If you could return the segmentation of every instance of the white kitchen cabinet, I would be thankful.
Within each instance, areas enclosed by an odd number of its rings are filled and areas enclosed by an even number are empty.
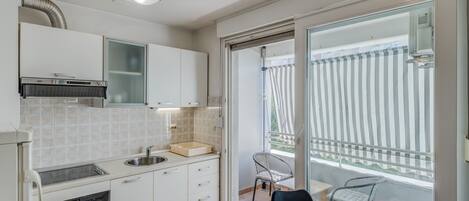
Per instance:
[[[207,105],[207,84],[208,62],[207,64],[208,55],[205,53],[187,50],[182,50],[181,53],[181,107],[199,107]]]
[[[108,82],[108,98],[105,106],[143,106],[146,102],[146,80],[147,76],[146,59],[146,45],[137,43],[106,38],[105,43],[104,80]]]
[[[153,176],[153,172],[149,172],[144,174],[132,176],[127,177],[114,180],[111,181],[111,201],[153,201],[153,191],[154,185]]]
[[[25,23],[20,23],[20,77],[60,78],[69,79],[94,80],[103,80],[103,36],[96,35],[67,30]]]
[[[192,178],[196,178],[203,177],[209,175],[218,174],[219,170],[219,160],[217,159],[215,160],[210,160],[202,162],[190,164],[189,167],[189,176],[190,174]]]
[[[148,106],[151,107],[161,108],[180,107],[180,91],[181,57],[181,50],[176,48],[169,47],[151,44],[148,44],[148,65],[147,98]]]
[[[187,165],[182,165],[165,169],[154,171],[132,176],[81,186],[63,190],[45,193],[43,197],[45,201],[62,201],[102,192],[110,191],[110,200],[113,201],[219,201],[219,159],[212,159],[205,161],[192,163]],[[37,196],[33,196],[33,201],[38,201]]]
[[[200,193],[194,195],[190,195],[189,197],[189,201],[219,201],[219,193],[218,189],[212,189],[212,190],[200,192]]]
[[[171,168],[163,170],[157,171],[154,174],[155,187],[154,192],[154,201],[184,201],[188,200],[188,172],[187,165]]]
[[[148,47],[148,56],[147,101],[149,107],[162,108],[189,107],[202,107],[207,105],[207,91],[208,55],[205,53],[151,44]]]
[[[189,177],[188,176],[189,190],[189,201],[219,201],[219,162],[218,158],[213,160],[210,160],[202,162],[190,164],[188,167],[188,171]]]

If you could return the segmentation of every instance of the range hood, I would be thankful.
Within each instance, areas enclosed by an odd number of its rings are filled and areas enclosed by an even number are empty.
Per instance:
[[[19,82],[19,89],[20,93],[23,98],[32,97],[83,97],[106,98],[106,83],[103,79],[103,36],[32,24],[26,23],[20,23],[20,27]]]
[[[55,3],[50,0],[21,0],[21,6],[37,10],[46,14],[49,18],[51,23],[51,27],[25,23],[20,23],[20,33],[19,42],[20,46],[19,63],[19,90],[20,94],[23,98],[32,97],[62,97],[85,98],[106,98],[107,83],[103,79],[103,36],[67,30],[67,25],[65,17],[61,10]]]
[[[23,98],[32,97],[69,97],[92,98],[106,98],[107,85],[105,81],[94,81],[66,79],[39,78],[20,78],[20,93]]]

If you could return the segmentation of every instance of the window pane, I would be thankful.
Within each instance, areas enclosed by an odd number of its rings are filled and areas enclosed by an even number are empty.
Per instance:
[[[309,154],[313,162],[321,161],[326,164],[343,168],[347,167],[371,174],[398,176],[392,178],[405,180],[409,178],[424,183],[432,183],[434,175],[433,154],[433,95],[434,77],[433,56],[432,45],[431,9],[420,7],[412,10],[380,15],[309,31],[309,57],[307,87],[307,104],[309,147]],[[310,168],[310,175],[316,175],[314,168]],[[430,22],[424,22],[425,16]]]

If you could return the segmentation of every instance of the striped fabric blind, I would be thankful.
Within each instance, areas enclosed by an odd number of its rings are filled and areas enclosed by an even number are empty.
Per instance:
[[[271,66],[267,67],[266,71],[268,79],[268,86],[272,100],[271,100],[275,110],[275,114],[277,121],[278,130],[276,132],[280,133],[289,134],[294,134],[294,123],[293,125],[294,117],[294,109],[293,105],[294,101],[294,64],[287,64],[285,65]]]
[[[287,152],[294,153],[294,104],[295,97],[294,88],[294,73],[295,67],[292,63],[294,59],[281,59],[279,60],[271,60],[266,62],[265,75],[265,98],[266,108],[265,124],[266,128],[264,134],[266,138],[270,143],[265,144],[267,150],[273,149]]]
[[[429,181],[433,181],[433,129],[432,125],[433,117],[433,90],[434,84],[433,69],[419,69],[413,64],[407,63],[408,51],[407,46],[369,51],[365,51],[355,54],[316,60],[312,60],[308,68],[308,106],[310,145],[311,156],[398,175]]]

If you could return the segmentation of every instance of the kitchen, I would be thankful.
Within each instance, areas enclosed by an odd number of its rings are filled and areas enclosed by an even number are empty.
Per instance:
[[[219,200],[219,152],[221,144],[219,121],[219,97],[208,97],[209,54],[194,50],[192,29],[177,27],[141,20],[60,1],[56,3],[65,17],[58,22],[44,13],[34,1],[24,1],[18,12],[19,67],[20,123],[18,132],[2,135],[5,139],[1,144],[12,144],[18,136],[23,136],[17,143],[25,142],[17,151],[24,169],[33,169],[39,173],[42,185],[34,185],[41,188],[30,188],[30,182],[19,189],[18,198],[22,200],[129,200],[129,196],[136,200]],[[186,145],[201,153],[190,153],[186,147],[180,145],[178,154],[168,152],[171,144],[174,150],[182,142],[191,142]],[[115,4],[126,6],[140,7],[138,3],[122,1]],[[24,172],[24,179],[37,179],[37,174]],[[15,150],[10,149],[1,153],[11,153]],[[193,140],[204,144],[196,144]],[[201,155],[191,157],[186,155]]]
[[[334,196],[358,195],[369,200],[469,200],[469,159],[467,127],[467,0],[201,0],[1,0],[0,5],[0,95],[0,201],[204,201],[273,200],[276,193],[296,193],[295,188],[316,200],[338,200]],[[242,120],[257,124],[259,128],[245,133],[248,141],[255,131],[263,136],[262,148],[243,157],[237,154],[249,145],[235,141],[242,131],[238,130],[237,90],[233,68],[237,63],[233,52],[251,48],[261,61],[256,67],[260,76],[256,87],[240,78],[245,87],[276,95],[268,98],[273,104],[266,106],[264,92],[242,97],[259,104],[248,118]],[[341,135],[360,133],[362,138],[326,139],[322,136],[333,136],[332,118],[341,116],[338,97],[357,97],[345,106],[354,108],[348,116],[358,130],[341,132]],[[264,173],[273,171],[265,167],[256,170],[263,161],[255,158],[258,152],[276,158],[289,169],[284,185]],[[334,193],[347,187],[348,181],[364,176],[377,177],[370,194]],[[289,50],[281,49],[271,55],[263,46],[290,41]],[[294,70],[286,71],[267,87],[265,83],[277,75],[271,72],[279,66]],[[371,26],[376,23],[384,27],[376,30],[349,28],[362,25]],[[381,127],[377,123],[389,127],[395,132],[374,132]],[[343,146],[348,146],[349,155],[343,155]],[[367,99],[377,94],[376,104]],[[269,66],[272,59],[281,59],[275,65]],[[288,121],[282,121],[282,113],[288,114]],[[319,126],[323,133],[314,131],[313,126]],[[374,91],[376,83],[385,89]],[[398,70],[384,71],[389,65]],[[273,129],[266,135],[266,125]],[[291,94],[288,100],[280,94]],[[288,132],[277,132],[288,126]],[[395,38],[390,32],[399,32]],[[282,93],[267,91],[279,89]]]

